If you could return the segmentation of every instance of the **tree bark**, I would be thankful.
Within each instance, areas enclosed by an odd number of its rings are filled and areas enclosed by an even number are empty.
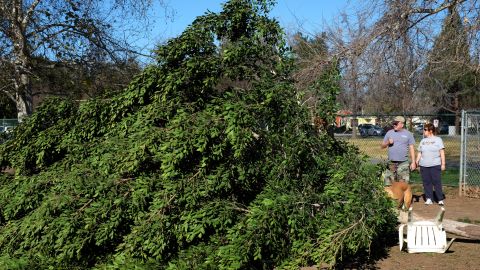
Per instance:
[[[15,63],[15,92],[16,94],[15,99],[17,110],[17,117],[19,122],[22,122],[24,118],[31,114],[33,111],[33,100],[31,80],[30,78],[31,70],[29,63],[28,58],[25,54],[27,52],[23,51],[19,53],[19,59]]]
[[[455,133],[456,135],[460,135],[461,116],[461,110],[459,104],[459,98],[457,93],[454,98],[455,120],[454,124],[455,126]]]
[[[471,239],[478,240],[480,240],[480,226],[472,224],[455,221],[446,219],[444,219],[442,224],[446,232]]]
[[[30,56],[26,34],[26,26],[28,21],[28,17],[23,15],[21,6],[22,0],[13,4],[11,26],[13,34],[12,42],[14,54],[16,58],[14,63],[15,67],[15,100],[17,108],[17,113],[18,121],[20,122],[27,116],[33,112],[33,104],[31,80],[30,78],[31,74],[30,61],[29,63]],[[39,3],[36,0],[32,7],[33,8]]]
[[[33,111],[33,102],[31,86],[28,76],[21,75],[22,79],[20,79],[20,84],[16,86],[16,96],[15,100],[17,109],[17,117],[19,122],[22,122],[24,118],[31,114]]]

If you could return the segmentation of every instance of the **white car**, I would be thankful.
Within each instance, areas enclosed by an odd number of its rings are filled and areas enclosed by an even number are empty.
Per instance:
[[[5,133],[9,133],[12,129],[12,127],[10,126],[0,126],[0,133],[5,132]]]
[[[414,127],[416,133],[421,134],[423,134],[424,124],[419,124]]]

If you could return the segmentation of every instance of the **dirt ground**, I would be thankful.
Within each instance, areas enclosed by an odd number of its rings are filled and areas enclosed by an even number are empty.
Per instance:
[[[408,253],[404,250],[400,252],[398,244],[389,248],[387,257],[376,262],[370,269],[400,269],[404,270],[417,269],[433,269],[437,270],[450,269],[480,269],[480,240],[473,240],[453,235],[447,235],[447,242],[452,237],[456,238],[449,250],[445,254],[431,253]],[[480,199],[476,198],[460,197],[457,188],[450,188],[446,187],[444,191],[446,196],[445,203],[445,214],[444,219],[472,223],[480,225]],[[420,197],[418,202],[413,202],[413,213],[418,216],[424,217],[428,219],[435,217],[440,209],[437,204],[431,205],[424,205],[424,200]],[[422,195],[421,187],[414,187],[415,195]]]

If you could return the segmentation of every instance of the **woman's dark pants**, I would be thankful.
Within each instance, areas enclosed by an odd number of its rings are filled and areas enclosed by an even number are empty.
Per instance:
[[[420,171],[423,183],[424,192],[426,197],[431,199],[434,200],[433,193],[433,188],[435,191],[435,193],[438,201],[443,200],[444,198],[441,181],[441,167],[439,164],[438,166],[428,167],[420,167]]]

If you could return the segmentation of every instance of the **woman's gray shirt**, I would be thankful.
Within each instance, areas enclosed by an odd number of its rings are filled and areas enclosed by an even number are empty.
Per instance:
[[[421,153],[421,157],[419,163],[420,166],[425,167],[429,167],[441,165],[440,149],[444,149],[443,141],[440,137],[434,136],[428,137],[422,139],[418,147],[418,151]]]

